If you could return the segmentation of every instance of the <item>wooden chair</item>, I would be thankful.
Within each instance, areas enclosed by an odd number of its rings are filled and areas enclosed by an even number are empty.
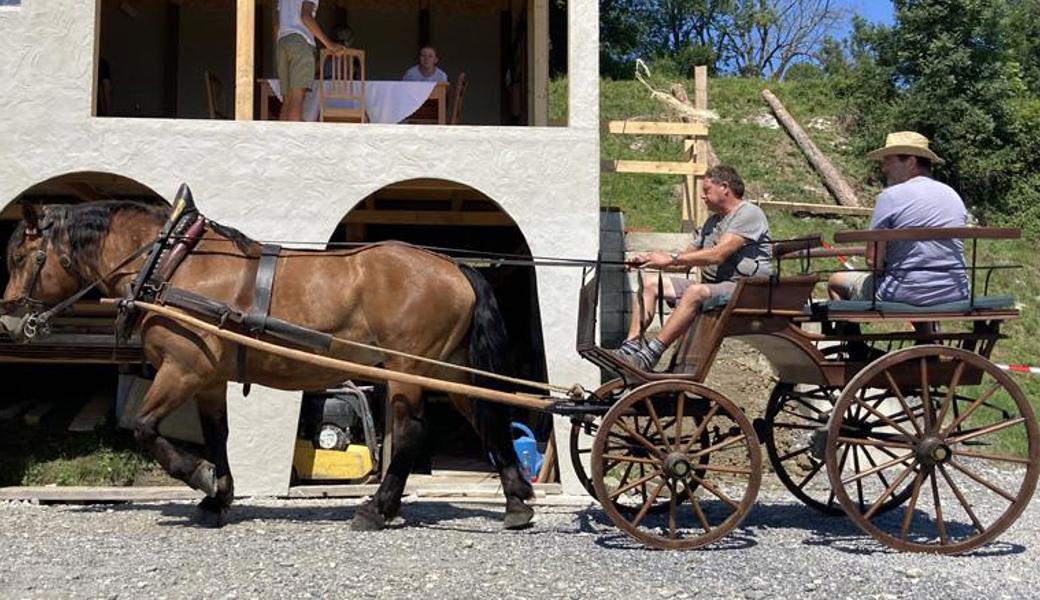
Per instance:
[[[459,124],[460,115],[467,86],[466,72],[460,72],[456,83],[451,112],[450,124],[454,125]]]
[[[226,119],[230,118],[226,110],[224,83],[214,74],[208,70],[204,72],[208,109],[210,119]]]
[[[319,120],[325,122],[353,122],[362,123],[367,122],[365,110],[365,92],[366,68],[365,51],[357,49],[346,49],[345,54],[335,55],[323,49],[320,54],[319,103]]]

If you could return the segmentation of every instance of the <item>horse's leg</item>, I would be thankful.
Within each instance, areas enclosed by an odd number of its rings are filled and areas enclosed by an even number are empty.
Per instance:
[[[158,429],[161,420],[198,392],[203,386],[197,376],[168,361],[158,371],[135,421],[135,437],[141,446],[151,453],[169,475],[186,483],[194,489],[202,491],[208,496],[216,496],[218,491],[216,472],[213,464],[193,454],[178,450],[171,442],[160,435]]]
[[[216,495],[203,498],[197,508],[195,519],[201,525],[213,527],[222,527],[226,522],[226,518],[234,497],[234,485],[227,457],[227,447],[228,429],[226,395],[226,384],[222,383],[197,395],[196,398],[201,425],[210,459],[213,463],[216,480]]]
[[[408,476],[412,469],[416,453],[422,449],[425,432],[422,398],[422,389],[417,386],[392,382],[387,386],[390,399],[390,410],[387,418],[393,418],[392,439],[392,456],[384,478],[372,499],[358,507],[351,525],[353,531],[376,530],[382,528],[399,513],[401,500]]]
[[[534,497],[533,487],[522,475],[509,428],[508,410],[505,406],[487,401],[473,401],[463,396],[451,394],[450,398],[453,404],[472,424],[485,445],[493,460],[493,464],[498,470],[506,501],[506,513],[503,524],[506,529],[518,529],[529,526],[535,512],[523,502]]]

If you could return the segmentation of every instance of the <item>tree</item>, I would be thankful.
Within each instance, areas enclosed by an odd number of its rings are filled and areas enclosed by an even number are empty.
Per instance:
[[[726,18],[719,29],[722,60],[730,64],[733,70],[744,76],[761,76],[769,74],[775,79],[780,79],[789,67],[800,58],[812,59],[815,52],[843,17],[844,13],[834,0],[734,0]]]

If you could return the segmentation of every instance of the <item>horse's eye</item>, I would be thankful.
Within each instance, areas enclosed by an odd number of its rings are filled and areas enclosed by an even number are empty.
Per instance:
[[[25,261],[25,256],[24,254],[22,255],[15,255],[13,259],[13,263],[14,265],[19,267],[23,265]]]

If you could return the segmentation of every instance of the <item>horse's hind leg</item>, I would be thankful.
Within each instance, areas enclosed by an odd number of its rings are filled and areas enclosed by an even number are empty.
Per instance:
[[[203,498],[198,505],[195,519],[201,526],[220,527],[224,525],[234,497],[234,485],[228,461],[227,448],[228,429],[226,395],[226,384],[221,384],[205,391],[196,396],[202,429],[210,459],[213,463],[216,482],[216,495]]]
[[[506,513],[503,524],[506,529],[518,529],[529,526],[535,512],[524,501],[534,497],[533,487],[522,475],[509,428],[509,417],[508,410],[505,406],[486,401],[472,401],[463,396],[451,395],[450,399],[458,411],[467,417],[484,443],[492,458],[493,464],[498,470],[506,501]]]
[[[393,418],[392,456],[384,478],[372,499],[358,507],[351,524],[352,530],[361,531],[381,529],[399,513],[401,500],[408,476],[412,469],[416,455],[424,446],[425,425],[422,400],[422,389],[416,386],[391,382],[388,387],[391,409],[386,418]]]
[[[140,444],[153,455],[167,473],[211,497],[217,496],[218,490],[216,470],[213,464],[191,453],[178,450],[171,442],[159,434],[158,428],[161,420],[194,395],[202,387],[197,378],[172,363],[166,363],[159,370],[147,394],[142,407],[135,421],[135,437]]]

